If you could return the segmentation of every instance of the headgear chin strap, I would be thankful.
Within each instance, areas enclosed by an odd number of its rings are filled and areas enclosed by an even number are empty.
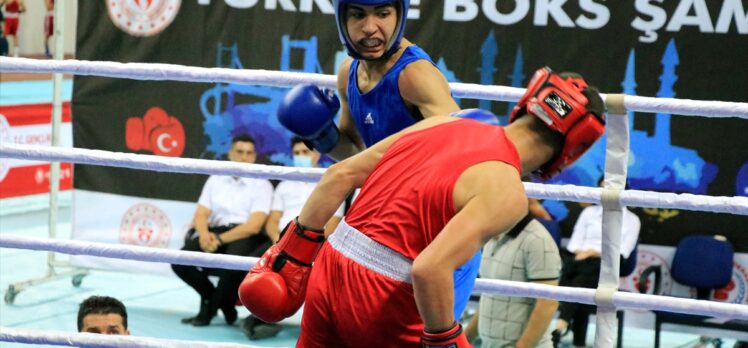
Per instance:
[[[394,32],[395,34],[389,41],[383,56],[376,59],[386,59],[395,53],[400,47],[400,42],[403,37],[406,23],[410,0],[335,0],[334,2],[336,21],[340,40],[345,46],[349,55],[354,58],[359,59],[365,59],[355,50],[353,45],[347,32],[346,20],[345,15],[347,5],[354,4],[364,6],[377,6],[393,4],[397,8],[399,15],[398,22]]]

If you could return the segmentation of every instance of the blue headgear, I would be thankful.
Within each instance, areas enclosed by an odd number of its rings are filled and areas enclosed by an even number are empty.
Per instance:
[[[397,8],[399,15],[398,22],[395,30],[395,34],[390,40],[382,58],[386,58],[392,55],[399,49],[401,39],[403,38],[410,0],[335,0],[334,4],[335,10],[336,22],[340,39],[345,46],[350,56],[357,59],[362,59],[361,55],[355,50],[347,32],[345,20],[346,5],[353,4],[368,6],[378,6],[392,4]]]

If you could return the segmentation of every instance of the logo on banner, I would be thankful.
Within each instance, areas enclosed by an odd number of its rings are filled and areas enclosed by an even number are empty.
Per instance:
[[[670,272],[670,265],[659,255],[651,251],[639,249],[637,257],[637,267],[633,275],[625,279],[625,283],[622,288],[628,289],[636,291],[642,272],[649,267],[658,265],[661,266],[661,276],[660,291],[657,295],[668,295],[671,293],[673,282]],[[653,294],[654,288],[654,283],[655,279],[653,275],[646,280],[647,293]]]
[[[7,143],[11,142],[10,133],[10,125],[4,115],[0,113],[0,142],[7,142]],[[8,158],[0,158],[0,181],[4,180],[8,173],[10,169],[10,164]]]
[[[159,107],[152,107],[148,109],[143,117],[131,117],[127,119],[125,136],[127,148],[134,151],[148,151],[160,156],[179,157],[182,155],[185,145],[185,132],[182,124],[176,117],[168,115],[166,111]]]
[[[714,300],[730,303],[741,304],[748,303],[747,291],[748,285],[748,270],[741,264],[737,262],[734,262],[733,274],[729,283],[723,288],[715,290],[713,296]]]
[[[148,203],[139,203],[129,208],[123,217],[120,228],[119,241],[123,244],[163,248],[167,248],[172,232],[171,221],[165,212],[156,206]]]
[[[133,36],[137,36],[146,37],[158,34],[171,24],[178,12],[181,5],[181,0],[107,0],[106,2],[110,18],[115,25],[125,32]]]

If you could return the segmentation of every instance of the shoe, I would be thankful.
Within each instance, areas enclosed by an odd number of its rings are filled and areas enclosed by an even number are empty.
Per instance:
[[[237,310],[236,309],[232,304],[231,306],[227,306],[221,309],[224,315],[225,320],[228,325],[232,325],[236,322],[238,314]]]
[[[261,323],[255,325],[250,336],[250,340],[258,340],[273,337],[275,337],[281,329],[281,326],[277,324]]]
[[[259,321],[259,319],[252,315],[250,315],[244,319],[240,320],[239,327],[240,329],[245,335],[248,339],[252,339],[250,337],[253,333],[253,328]]]
[[[553,347],[554,348],[559,348],[560,346],[561,338],[564,336],[565,332],[562,333],[559,329],[554,329],[551,334],[551,339]]]
[[[241,331],[245,334],[248,339],[253,340],[257,340],[276,336],[283,326],[275,324],[267,323],[262,321],[258,318],[252,315],[251,315],[241,321],[239,325]]]
[[[215,316],[217,311],[212,304],[210,300],[201,300],[200,309],[199,313],[195,317],[184,318],[180,320],[184,324],[190,324],[199,327],[206,326],[210,325],[211,319]]]

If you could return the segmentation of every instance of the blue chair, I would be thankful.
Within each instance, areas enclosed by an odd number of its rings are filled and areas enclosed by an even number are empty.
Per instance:
[[[540,222],[548,231],[551,235],[556,243],[556,244],[560,249],[561,243],[561,228],[559,222],[555,220],[536,219],[536,221]]]
[[[727,285],[731,279],[732,275],[734,250],[731,243],[721,236],[695,235],[686,237],[677,245],[670,272],[674,281],[697,289],[697,299],[708,300],[713,290],[721,288]],[[662,324],[667,323],[690,326],[706,327],[733,330],[748,330],[748,325],[736,323],[739,327],[732,328],[729,323],[717,324],[708,321],[709,317],[660,311],[653,311],[655,315],[655,348],[659,348],[660,342],[660,333]],[[647,280],[654,273],[654,294],[658,294],[660,290],[662,265],[654,265],[644,270],[639,280],[638,288],[641,293],[648,293]]]

